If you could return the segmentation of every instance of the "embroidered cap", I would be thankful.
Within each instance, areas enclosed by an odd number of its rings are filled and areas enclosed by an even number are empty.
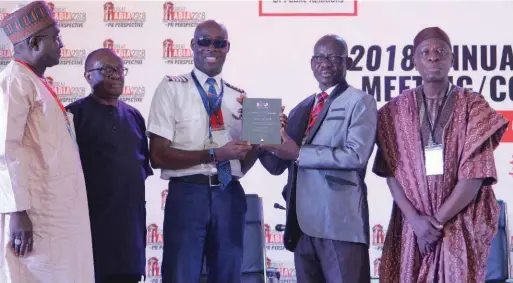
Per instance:
[[[446,42],[452,48],[450,40],[448,36],[443,30],[438,27],[429,27],[420,31],[415,37],[413,42],[414,52],[418,46],[419,46],[422,41],[429,39],[439,39]]]
[[[7,15],[2,21],[1,25],[5,33],[13,44],[20,42],[36,34],[44,29],[57,24],[53,16],[53,12],[52,10],[45,1],[33,1]]]

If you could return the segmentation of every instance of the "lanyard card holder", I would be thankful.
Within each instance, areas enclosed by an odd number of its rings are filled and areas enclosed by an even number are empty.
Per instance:
[[[432,145],[425,147],[424,151],[425,159],[425,167],[427,176],[438,175],[442,175],[444,171],[444,164],[443,145]]]

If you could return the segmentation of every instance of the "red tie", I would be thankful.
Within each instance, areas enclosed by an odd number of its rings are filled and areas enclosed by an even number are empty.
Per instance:
[[[323,107],[325,101],[328,97],[328,94],[325,92],[321,93],[318,93],[316,97],[317,103],[310,113],[309,121],[307,129],[305,135],[306,136],[308,135],[311,129],[315,123]]]

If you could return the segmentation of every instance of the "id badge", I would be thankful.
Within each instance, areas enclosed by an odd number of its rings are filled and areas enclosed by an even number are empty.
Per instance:
[[[434,146],[429,146],[425,148],[424,152],[425,156],[425,164],[426,174],[427,176],[438,175],[442,175],[444,171],[444,162],[443,149],[442,145],[432,145]]]

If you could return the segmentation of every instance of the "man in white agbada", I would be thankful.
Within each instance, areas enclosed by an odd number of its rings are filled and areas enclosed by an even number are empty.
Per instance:
[[[44,78],[45,69],[58,64],[62,47],[57,26],[50,9],[44,1],[34,1],[8,15],[2,22],[2,27],[14,47],[14,59],[0,73],[0,260],[0,283],[94,283],[94,273],[89,219],[85,184],[78,151],[75,142],[72,119]]]

